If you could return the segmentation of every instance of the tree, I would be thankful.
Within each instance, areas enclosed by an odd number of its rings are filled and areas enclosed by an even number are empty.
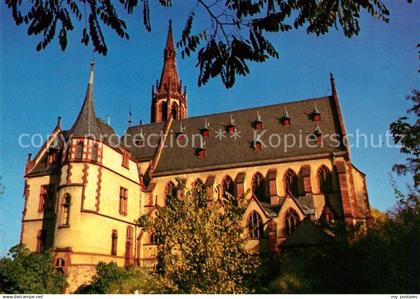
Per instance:
[[[77,293],[88,294],[128,294],[141,293],[145,294],[158,293],[165,293],[165,289],[159,284],[157,277],[153,273],[140,269],[136,269],[132,267],[128,268],[119,267],[114,261],[108,264],[101,262],[96,267],[97,272],[90,284],[81,286],[77,291]]]
[[[331,28],[341,28],[348,38],[360,32],[359,18],[363,12],[388,23],[389,11],[380,0],[348,0],[344,1],[328,0],[314,1],[284,0],[196,0],[191,2],[191,10],[186,20],[181,39],[177,44],[183,57],[197,51],[197,65],[200,69],[198,84],[206,84],[210,78],[220,77],[227,88],[232,87],[235,81],[236,75],[244,76],[249,73],[248,62],[263,62],[272,57],[277,58],[279,54],[267,37],[269,33],[290,31],[306,27],[306,33],[320,35],[328,33]],[[66,49],[68,42],[67,34],[75,28],[74,22],[83,27],[81,42],[87,46],[92,45],[93,49],[101,54],[106,55],[108,50],[102,28],[109,28],[123,39],[129,39],[128,29],[125,21],[119,17],[117,10],[121,9],[130,15],[141,9],[145,28],[151,32],[151,16],[149,0],[120,0],[117,8],[108,0],[27,1],[5,0],[17,25],[27,25],[27,35],[43,35],[36,47],[38,51],[44,49],[54,40],[58,33],[58,40],[62,50]],[[172,7],[173,0],[159,0],[159,4],[164,7]],[[195,21],[196,14],[201,13],[209,19]],[[196,28],[193,33],[193,23]]]
[[[392,210],[388,211],[385,217],[378,217],[366,233],[361,234],[356,231],[349,233],[356,237],[348,239],[338,230],[334,229],[336,238],[334,243],[323,247],[300,248],[292,251],[282,252],[280,258],[279,273],[273,281],[269,282],[266,291],[272,293],[342,293],[351,294],[364,293],[373,294],[396,293],[418,293],[420,289],[420,278],[416,270],[420,264],[420,257],[418,247],[418,236],[420,236],[420,203],[418,199],[412,196],[401,196],[401,192],[396,193],[397,202]]]
[[[241,222],[243,207],[230,199],[217,200],[208,205],[206,187],[200,182],[196,183],[191,191],[186,188],[182,181],[178,181],[178,196],[168,195],[166,206],[157,209],[154,214],[142,218],[140,222],[144,224],[147,231],[154,234],[158,241],[158,263],[157,268],[163,284],[173,293],[247,293],[253,291],[253,281],[256,271],[260,264],[259,257],[245,250],[244,245],[246,241],[243,235],[243,229]]]
[[[51,253],[48,251],[40,254],[36,253],[32,253],[23,245],[16,245],[9,250],[8,256],[0,259],[0,293],[19,294],[55,294],[62,293],[66,286],[66,279],[65,275],[57,271],[54,267]]]
[[[413,102],[413,107],[407,110],[407,116],[401,117],[390,125],[390,129],[394,139],[395,143],[401,145],[400,152],[406,155],[406,163],[402,164],[395,164],[392,169],[399,175],[404,175],[411,174],[413,179],[414,187],[420,193],[420,90],[414,89],[411,95],[407,96],[408,100]],[[414,118],[410,121],[410,115],[414,113]]]

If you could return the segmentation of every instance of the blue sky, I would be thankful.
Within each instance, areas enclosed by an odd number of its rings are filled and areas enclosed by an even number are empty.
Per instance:
[[[198,71],[195,67],[195,56],[184,60],[178,58],[178,68],[181,78],[188,88],[189,115],[193,116],[321,96],[330,95],[329,72],[334,74],[348,133],[374,134],[374,145],[379,143],[378,136],[386,133],[390,123],[405,112],[410,105],[404,98],[414,87],[419,88],[418,64],[416,46],[420,41],[420,6],[418,2],[409,5],[403,1],[386,1],[391,12],[391,23],[385,24],[364,15],[359,36],[347,40],[340,30],[321,37],[309,36],[303,30],[272,35],[272,40],[280,55],[280,59],[273,59],[263,64],[251,64],[251,73],[247,78],[238,78],[234,88],[227,90],[217,78],[199,89],[196,83]],[[27,37],[25,28],[15,26],[3,2],[0,6],[0,67],[1,71],[0,92],[0,175],[6,188],[4,196],[0,200],[0,255],[4,254],[11,246],[19,242],[21,214],[23,206],[23,174],[28,152],[36,153],[37,148],[21,148],[17,141],[22,133],[48,135],[54,128],[58,114],[63,117],[63,128],[69,128],[75,119],[84,97],[92,51],[79,43],[80,31],[70,34],[70,43],[66,52],[60,51],[56,40],[44,52],[35,52],[38,37]],[[128,22],[130,41],[123,41],[110,32],[106,33],[109,50],[107,57],[96,56],[94,97],[98,116],[105,118],[109,114],[114,128],[121,134],[126,129],[129,106],[133,109],[134,122],[149,122],[150,115],[151,87],[160,76],[164,43],[166,36],[168,20],[172,17],[175,37],[179,37],[187,14],[195,1],[173,1],[177,4],[172,9],[156,8],[152,10],[152,33],[146,33],[139,18],[130,15]],[[395,201],[389,182],[388,173],[394,163],[403,161],[403,156],[394,148],[368,146],[351,149],[353,163],[366,174],[371,205],[383,210],[390,208]],[[398,180],[402,185],[405,180]]]

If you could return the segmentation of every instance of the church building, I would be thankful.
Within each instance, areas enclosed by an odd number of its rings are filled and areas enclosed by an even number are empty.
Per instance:
[[[63,129],[60,117],[49,138],[35,156],[28,156],[25,172],[24,205],[20,240],[32,251],[53,250],[55,267],[68,274],[69,292],[73,291],[83,283],[89,283],[98,262],[116,262],[119,266],[130,265],[152,267],[156,261],[157,238],[135,223],[139,217],[165,205],[166,195],[175,193],[177,180],[181,180],[190,188],[199,182],[206,187],[209,203],[231,194],[238,200],[246,200],[248,204],[243,216],[243,225],[248,239],[247,248],[267,254],[277,254],[285,245],[298,246],[310,241],[302,232],[306,226],[342,221],[348,225],[366,221],[371,217],[365,175],[352,164],[341,108],[333,77],[330,78],[331,94],[321,97],[188,118],[187,92],[178,75],[172,29],[169,25],[161,77],[152,88],[151,111],[151,124],[134,125],[130,123],[123,136],[118,136],[109,123],[97,117],[94,102],[94,64],[92,63],[85,97],[80,112],[71,128]],[[293,146],[285,147],[285,141],[290,141],[295,137]]]

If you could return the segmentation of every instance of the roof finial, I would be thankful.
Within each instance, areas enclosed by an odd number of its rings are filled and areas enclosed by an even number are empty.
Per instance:
[[[312,113],[316,114],[320,114],[320,113],[316,104],[314,104],[314,112]]]
[[[56,126],[57,128],[61,128],[61,116],[58,116],[57,121],[57,125]]]
[[[94,80],[94,67],[95,63],[93,59],[90,63],[90,71],[89,84],[93,84]]]
[[[128,122],[128,126],[131,127],[132,123],[132,115],[131,106],[129,106],[129,113]]]
[[[322,131],[320,127],[319,128],[319,124],[318,124],[315,129],[314,132],[316,135],[321,135],[322,133]]]
[[[181,121],[180,123],[180,132],[183,133],[184,133],[185,129],[185,125],[184,127]]]
[[[172,24],[172,20],[169,20],[169,24],[167,38],[164,56],[165,56],[165,59],[170,58],[175,59],[175,48],[173,39]]]
[[[209,129],[210,124],[211,123],[207,122],[207,118],[205,118],[204,121],[205,129]]]
[[[336,91],[335,80],[332,72],[330,72],[330,76],[331,88],[332,95],[336,95],[337,92]]]
[[[290,118],[289,114],[288,113],[287,107],[286,106],[284,113],[284,118]]]
[[[257,112],[257,121],[261,121],[262,119],[260,114],[258,110]]]

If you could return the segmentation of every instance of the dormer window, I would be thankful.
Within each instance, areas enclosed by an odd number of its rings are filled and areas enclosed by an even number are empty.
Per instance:
[[[144,137],[141,135],[137,136],[135,136],[134,143],[135,145],[139,147],[144,146]]]
[[[183,142],[181,143],[185,142],[186,138],[186,136],[184,132],[185,132],[185,126],[183,126],[182,122],[180,122],[180,126],[179,130],[176,134],[176,137],[178,142]]]
[[[176,137],[178,142],[183,143],[186,141],[186,135],[184,133],[178,132],[177,134],[176,132]]]
[[[290,126],[291,124],[291,119],[288,113],[287,109],[286,108],[283,117],[282,115],[281,121],[282,125],[286,127]]]
[[[144,146],[144,141],[145,139],[142,128],[140,132],[140,133],[135,135],[134,137],[134,141],[135,145],[140,147],[143,146]]]
[[[254,148],[256,152],[257,152],[261,151],[262,147],[262,145],[260,141],[255,141],[254,144]]]
[[[320,128],[319,127],[318,125],[314,131],[314,134],[316,142],[316,144],[322,144],[322,132]]]
[[[200,147],[199,146],[196,150],[196,155],[200,158],[205,158],[206,154],[205,142],[203,141],[202,140]]]
[[[257,113],[257,118],[255,122],[254,123],[254,128],[257,130],[262,130],[263,128],[263,124],[261,116],[258,111]]]
[[[314,107],[314,111],[312,113],[312,117],[313,121],[319,122],[320,120],[321,122],[321,114],[318,109],[316,105]]]
[[[236,126],[236,122],[232,115],[231,114],[230,121],[229,125],[226,126],[227,130],[230,134],[234,134],[236,131],[237,130]]]
[[[200,149],[197,149],[197,156],[200,158],[204,158],[206,155],[206,150],[202,148],[198,148]]]
[[[232,125],[228,125],[227,127],[227,131],[231,134],[234,134],[236,131],[236,126]]]
[[[54,149],[50,149],[47,156],[47,162],[48,166],[55,164],[57,160],[57,151]]]
[[[209,133],[210,133],[209,129],[210,123],[208,123],[205,119],[204,128],[201,129],[200,132],[201,135],[206,138],[209,137]]]
[[[200,130],[200,134],[204,137],[206,138],[209,137],[209,129],[205,128],[204,128]]]

